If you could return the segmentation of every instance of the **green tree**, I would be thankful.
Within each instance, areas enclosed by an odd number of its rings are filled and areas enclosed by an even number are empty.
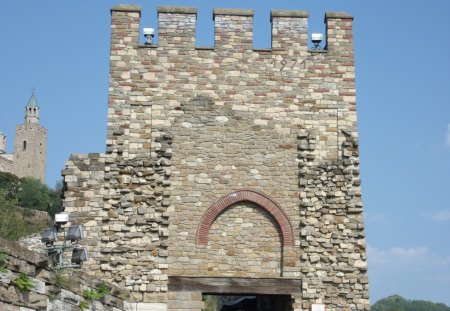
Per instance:
[[[19,179],[17,176],[9,173],[0,172],[0,190],[3,190],[9,199],[17,199],[18,205],[29,210],[39,210],[48,212],[50,216],[51,216],[62,211],[62,204],[63,184],[61,181],[57,182],[54,189],[52,189],[39,180],[27,177]]]
[[[64,190],[62,181],[58,181],[55,185],[54,189],[51,192],[51,204],[49,209],[48,212],[52,217],[56,214],[61,212],[63,209],[62,202],[63,204],[63,192]]]
[[[376,302],[372,307],[372,311],[450,311],[450,308],[445,305],[441,303],[436,304],[432,302],[420,300],[408,300],[398,295],[394,295],[382,299]]]
[[[17,194],[17,196],[20,206],[27,209],[31,209],[44,211],[48,211],[51,209],[52,203],[53,192],[48,186],[37,179],[26,177],[21,180],[20,188]]]
[[[0,172],[0,190],[3,190],[9,198],[15,198],[19,190],[20,186],[20,180],[17,176],[10,173],[4,172]]]

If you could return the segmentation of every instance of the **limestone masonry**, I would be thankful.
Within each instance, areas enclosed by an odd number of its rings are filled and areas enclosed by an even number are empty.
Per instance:
[[[84,266],[87,273],[131,291],[130,299],[141,310],[203,310],[202,294],[277,294],[291,296],[292,306],[287,310],[306,311],[314,304],[324,304],[327,311],[370,310],[368,291],[367,262],[359,172],[358,137],[356,124],[355,76],[352,27],[353,17],[344,13],[325,14],[326,45],[324,50],[308,50],[308,13],[303,11],[271,11],[272,49],[253,49],[253,10],[215,9],[213,15],[215,31],[215,47],[197,47],[195,39],[197,9],[187,7],[158,7],[158,44],[152,45],[140,44],[140,6],[121,5],[111,8],[110,74],[106,154],[71,155],[63,173],[66,187],[64,205],[73,222],[84,225],[90,259]]]
[[[20,177],[31,177],[45,182],[46,162],[47,136],[47,130],[39,124],[40,114],[40,110],[33,93],[28,103],[25,108],[25,122],[16,126],[14,146],[14,153],[10,154],[6,153],[6,136],[0,132],[0,171],[14,174]]]
[[[53,263],[46,255],[34,252],[13,242],[0,238],[0,248],[1,254],[0,263],[2,270],[0,270],[0,311],[77,311],[81,310],[80,302],[87,304],[91,310],[114,311],[135,311],[128,301],[129,293],[125,290],[99,280],[79,271],[71,271],[70,276],[55,272]],[[102,301],[90,301],[83,297],[83,291],[95,289],[102,282],[112,290]],[[15,283],[22,272],[28,276],[28,281],[32,286],[29,291],[19,289]]]

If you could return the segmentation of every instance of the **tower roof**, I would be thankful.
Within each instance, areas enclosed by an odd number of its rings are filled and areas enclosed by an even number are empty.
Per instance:
[[[31,98],[29,100],[27,105],[25,106],[28,107],[39,107],[36,100],[34,93],[33,91]]]

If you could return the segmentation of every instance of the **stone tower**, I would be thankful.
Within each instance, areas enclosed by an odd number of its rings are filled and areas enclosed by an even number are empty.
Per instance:
[[[158,45],[140,45],[140,6],[125,5],[112,8],[109,94],[106,154],[72,155],[63,174],[67,188],[64,205],[72,220],[84,225],[90,259],[86,264],[87,272],[129,289],[138,310],[203,310],[202,294],[264,295],[283,300],[287,310],[369,310],[366,248],[359,174],[358,135],[356,123],[355,75],[353,48],[352,16],[344,13],[325,14],[326,45],[324,50],[308,50],[308,13],[303,11],[271,11],[272,49],[253,49],[253,10],[214,9],[215,44],[211,47],[199,47],[195,44],[197,9],[188,7],[158,7]]]
[[[24,124],[17,125],[16,129],[14,147],[14,155],[12,167],[12,173],[20,177],[32,177],[41,180],[43,183],[45,179],[46,163],[47,135],[47,130],[40,125],[39,120],[40,109],[36,101],[34,92],[25,108],[25,117]]]

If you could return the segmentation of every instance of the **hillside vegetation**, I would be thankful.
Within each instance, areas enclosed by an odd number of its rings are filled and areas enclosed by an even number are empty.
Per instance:
[[[41,212],[45,212],[52,216],[61,210],[61,199],[62,185],[58,183],[55,189],[51,189],[45,184],[36,179],[30,178],[19,178],[16,176],[8,173],[0,172],[0,237],[10,240],[17,240],[21,237],[36,232],[38,232],[50,225],[50,218]]]
[[[372,307],[371,311],[450,311],[450,307],[449,307],[442,303],[435,303],[427,301],[419,300],[408,300],[398,295],[394,295],[382,299],[376,302]]]

